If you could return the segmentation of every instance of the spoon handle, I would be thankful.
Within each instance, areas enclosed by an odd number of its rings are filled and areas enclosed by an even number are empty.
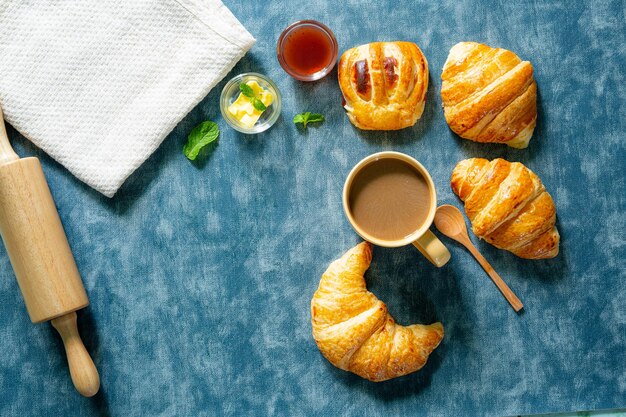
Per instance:
[[[471,242],[465,242],[465,245],[483,268],[488,274],[494,283],[516,312],[519,312],[523,308],[523,304],[519,299],[502,279],[484,257],[480,253]]]

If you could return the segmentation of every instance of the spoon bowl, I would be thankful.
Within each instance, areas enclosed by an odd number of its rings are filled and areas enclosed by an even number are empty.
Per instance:
[[[443,205],[437,208],[436,215],[434,221],[436,228],[443,234],[453,239],[458,241],[460,237],[466,238],[469,242],[469,238],[464,217],[460,210],[451,205]]]

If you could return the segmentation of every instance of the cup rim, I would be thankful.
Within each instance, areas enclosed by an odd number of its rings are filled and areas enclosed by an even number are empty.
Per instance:
[[[316,81],[328,75],[332,70],[335,67],[338,55],[338,43],[334,34],[331,29],[321,22],[314,20],[307,19],[305,20],[299,20],[286,27],[281,33],[278,39],[276,48],[277,58],[281,66],[285,72],[294,78],[301,81]],[[328,65],[316,72],[311,74],[301,74],[289,66],[284,57],[284,42],[288,34],[300,26],[307,26],[305,25],[315,26],[327,35],[331,41],[332,51],[331,59]]]
[[[430,174],[422,164],[414,158],[404,153],[392,151],[384,151],[372,154],[359,161],[350,171],[344,183],[342,198],[343,210],[349,222],[355,231],[364,239],[376,245],[386,247],[398,247],[407,245],[412,243],[422,236],[429,229],[433,222],[437,206],[437,196],[434,182]],[[380,239],[370,235],[361,228],[356,222],[349,208],[349,193],[354,179],[359,172],[368,164],[382,159],[399,159],[409,164],[418,170],[425,180],[429,188],[430,196],[430,207],[428,215],[423,224],[416,230],[404,238],[392,241]]]

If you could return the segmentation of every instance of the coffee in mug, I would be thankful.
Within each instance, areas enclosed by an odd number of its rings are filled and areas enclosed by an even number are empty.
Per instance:
[[[407,237],[425,223],[428,217],[430,202],[429,187],[421,173],[409,164],[400,159],[384,158],[372,162],[361,169],[354,177],[348,198],[350,210],[355,221],[366,233],[379,239],[395,241]]]
[[[367,240],[380,246],[397,247],[412,243],[436,266],[442,266],[450,259],[450,254],[445,247],[429,229],[433,221],[436,208],[436,193],[432,179],[426,170],[419,162],[407,155],[396,152],[381,152],[369,156],[357,164],[349,174],[344,187],[343,201],[345,214],[357,233]]]

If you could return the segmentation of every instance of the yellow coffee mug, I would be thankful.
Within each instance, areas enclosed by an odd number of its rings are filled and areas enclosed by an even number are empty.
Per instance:
[[[438,267],[445,265],[450,259],[450,253],[442,243],[429,229],[433,222],[437,206],[436,192],[433,180],[423,165],[413,158],[403,153],[387,151],[373,154],[365,158],[355,165],[348,175],[344,185],[343,194],[343,207],[345,214],[355,231],[364,239],[374,244],[385,247],[400,247],[411,243],[431,262]],[[419,172],[427,184],[429,201],[428,213],[424,222],[420,224],[418,228],[401,239],[395,240],[385,240],[367,233],[355,220],[350,205],[350,192],[355,178],[363,168],[384,159],[397,159],[406,163]]]

